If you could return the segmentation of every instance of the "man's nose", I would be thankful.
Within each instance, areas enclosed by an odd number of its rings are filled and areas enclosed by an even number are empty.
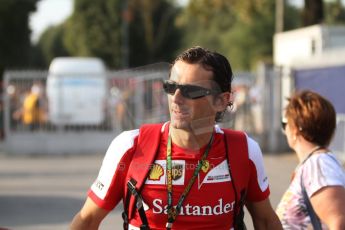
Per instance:
[[[172,100],[173,102],[178,104],[179,103],[183,102],[184,98],[182,94],[180,88],[179,90],[178,88],[172,96]]]

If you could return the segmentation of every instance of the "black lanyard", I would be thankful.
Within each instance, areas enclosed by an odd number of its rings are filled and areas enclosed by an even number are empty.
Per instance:
[[[180,211],[183,202],[190,191],[192,186],[194,183],[198,174],[199,174],[200,170],[206,163],[206,159],[208,155],[210,148],[211,148],[214,137],[213,132],[210,140],[203,155],[196,168],[191,179],[181,195],[176,206],[177,207],[173,207],[172,202],[172,197],[173,193],[172,188],[172,161],[171,157],[172,153],[171,148],[171,138],[170,134],[168,138],[167,151],[167,157],[166,162],[167,166],[166,170],[167,180],[168,204],[167,208],[168,216],[168,220],[166,226],[167,229],[171,229],[172,225]]]

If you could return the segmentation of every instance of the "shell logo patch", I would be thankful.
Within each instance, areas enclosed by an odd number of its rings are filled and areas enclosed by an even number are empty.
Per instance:
[[[152,168],[151,169],[148,179],[151,180],[156,181],[160,180],[161,176],[165,175],[164,174],[164,170],[162,166],[158,164],[154,164]]]

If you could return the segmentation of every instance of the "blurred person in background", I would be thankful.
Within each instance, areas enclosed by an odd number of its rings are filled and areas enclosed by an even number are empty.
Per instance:
[[[297,92],[288,99],[288,104],[285,109],[285,116],[283,119],[282,124],[289,145],[296,153],[299,163],[294,172],[292,180],[289,187],[283,196],[277,208],[277,213],[280,219],[284,229],[310,229],[311,225],[314,229],[320,229],[345,230],[345,172],[343,167],[336,157],[328,148],[335,131],[336,125],[336,114],[333,105],[326,99],[313,91],[305,91]]]
[[[263,132],[263,123],[262,112],[263,114],[262,107],[262,99],[263,93],[261,88],[257,85],[252,85],[254,86],[250,87],[249,92],[250,103],[251,113],[253,125],[253,132],[256,134],[262,134]]]
[[[36,130],[43,124],[47,121],[47,116],[46,111],[45,104],[42,97],[43,96],[43,92],[42,85],[39,83],[34,83],[29,91],[25,94],[23,102],[22,107],[13,113],[13,118],[17,120],[21,120],[23,125],[24,125],[24,129],[32,131]]]
[[[19,112],[16,112],[21,109],[22,105],[23,98],[21,98],[21,95],[17,88],[14,84],[9,84],[6,89],[6,92],[9,98],[10,110],[9,108],[11,116],[10,117],[10,129],[13,130],[17,130],[19,124],[21,124],[20,118],[20,114],[15,114]]]
[[[118,130],[123,130],[123,125],[125,113],[126,112],[125,103],[122,95],[123,93],[118,87],[114,86],[110,88],[110,97],[109,101],[111,110],[111,113],[112,127],[114,127]]]

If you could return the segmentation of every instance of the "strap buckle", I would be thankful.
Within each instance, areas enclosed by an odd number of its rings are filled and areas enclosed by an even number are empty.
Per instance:
[[[131,193],[136,197],[138,196],[138,193],[135,186],[137,183],[134,179],[131,178],[127,183],[127,186]]]
[[[139,213],[140,218],[142,222],[142,224],[140,227],[141,230],[145,230],[150,229],[149,226],[147,218],[145,212],[144,208],[144,204],[143,200],[141,196],[137,190],[135,186],[137,183],[132,177],[127,183],[128,190],[135,198],[136,207]],[[127,216],[127,220],[128,222],[128,218]]]

